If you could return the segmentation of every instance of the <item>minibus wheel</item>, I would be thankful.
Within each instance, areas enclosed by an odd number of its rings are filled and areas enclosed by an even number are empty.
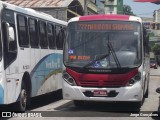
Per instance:
[[[16,106],[17,106],[16,110],[18,110],[20,112],[24,112],[26,110],[27,102],[27,92],[25,83],[22,81],[22,84],[20,93],[19,97],[19,101],[18,101]]]

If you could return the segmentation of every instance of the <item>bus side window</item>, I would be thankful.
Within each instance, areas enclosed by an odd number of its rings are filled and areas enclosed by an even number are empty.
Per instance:
[[[36,31],[38,31],[37,26],[37,20],[35,19],[30,18],[28,24],[29,22],[29,30],[30,40],[30,44],[32,48],[38,48],[39,46],[38,32]]]
[[[42,49],[48,49],[48,44],[47,37],[46,24],[45,22],[41,21],[39,23],[39,35],[40,41],[40,45]]]
[[[47,33],[49,45],[50,50],[51,49],[55,49],[55,33],[54,26],[53,25],[49,23],[47,26]]]
[[[63,32],[64,42],[65,42],[67,34],[67,32],[66,27],[63,28]]]
[[[6,22],[4,22],[2,23],[3,27],[2,26],[3,30],[4,34],[3,33],[6,42],[7,44],[6,43],[7,51],[10,52],[14,53],[15,52],[16,54],[17,50],[16,41],[15,35],[15,31],[14,26]]]
[[[62,46],[61,46],[63,50],[63,46],[66,36],[65,29],[66,28],[62,28],[61,30],[62,36],[61,34],[62,39],[61,37],[62,41],[61,44]]]
[[[57,49],[61,49],[59,50],[63,49],[63,45],[65,37],[65,33],[62,27],[60,26],[56,26],[56,41]]]
[[[19,43],[20,47],[29,47],[29,42],[27,28],[27,20],[25,16],[19,15],[17,17],[18,29],[18,33]]]

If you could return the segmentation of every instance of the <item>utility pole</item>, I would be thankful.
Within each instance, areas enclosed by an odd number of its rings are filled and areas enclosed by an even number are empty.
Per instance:
[[[90,0],[84,0],[84,15],[88,15],[88,5],[90,2]]]

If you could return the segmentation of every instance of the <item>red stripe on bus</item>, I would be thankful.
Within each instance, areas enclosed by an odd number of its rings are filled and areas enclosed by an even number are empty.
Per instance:
[[[85,21],[94,20],[129,20],[129,17],[131,16],[125,15],[90,15],[86,16],[82,16],[78,19],[81,21]]]
[[[106,87],[104,86],[111,87],[115,86],[119,87],[126,86],[129,80],[135,76],[138,72],[138,69],[134,69],[133,71],[123,74],[91,74],[79,73],[72,70],[68,68],[66,70],[69,75],[72,76],[77,84],[77,86],[90,87],[94,86],[95,87]]]

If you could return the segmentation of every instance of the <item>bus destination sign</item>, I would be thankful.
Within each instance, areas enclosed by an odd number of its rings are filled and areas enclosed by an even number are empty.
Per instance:
[[[81,30],[113,30],[117,31],[115,30],[120,31],[118,30],[127,31],[133,31],[134,29],[134,28],[133,24],[96,24],[92,23],[90,24],[86,23],[88,24],[79,23],[78,25],[78,29]]]

